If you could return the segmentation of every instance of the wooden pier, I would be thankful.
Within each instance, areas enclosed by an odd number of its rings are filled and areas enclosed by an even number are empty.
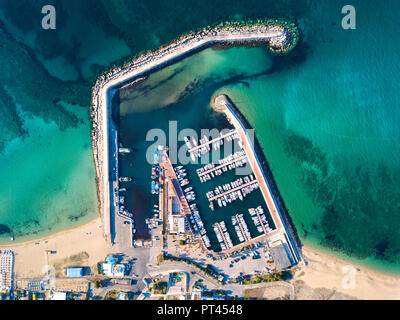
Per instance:
[[[245,155],[238,158],[234,159],[231,161],[217,166],[199,174],[197,175],[200,177],[205,175],[222,168],[238,161],[240,161],[247,158],[247,155]]]
[[[224,242],[227,249],[229,249],[230,248],[223,232],[219,222],[216,223],[216,224],[220,232],[222,238]]]
[[[208,145],[218,141],[236,133],[238,132],[236,130],[232,130],[226,134],[222,135],[219,137],[202,144],[194,147],[188,150],[190,154]]]
[[[219,194],[217,195],[208,199],[210,202],[219,198],[224,197],[224,196],[229,194],[233,192],[241,189],[256,183],[258,183],[258,181],[256,179],[241,185],[237,187],[236,187],[224,192],[225,193]]]
[[[243,241],[246,242],[250,240],[252,239],[248,239],[248,238],[243,228],[238,214],[236,214],[235,217],[239,226],[240,229],[245,240]]]
[[[259,213],[257,209],[254,209],[256,213],[260,223],[263,229],[265,234],[266,234],[268,233],[265,226],[262,221],[261,219],[261,215]]]

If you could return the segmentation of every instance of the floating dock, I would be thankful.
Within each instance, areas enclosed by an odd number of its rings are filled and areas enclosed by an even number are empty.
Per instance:
[[[216,200],[225,196],[225,195],[229,195],[231,193],[242,189],[247,187],[248,186],[255,184],[259,183],[258,182],[257,180],[253,180],[249,182],[241,185],[237,187],[231,189],[222,193],[209,198],[208,200],[211,202],[212,201]]]
[[[217,231],[218,229],[223,242],[222,242],[225,246],[225,248],[224,249],[222,245],[221,248],[223,251],[230,248],[231,247],[228,243],[228,241],[227,241],[221,226],[219,222],[216,223],[212,226],[217,228]],[[217,239],[218,237],[217,233],[216,231]],[[221,242],[220,243],[221,245]]]
[[[235,217],[237,221],[237,223],[240,229],[245,241],[243,242],[246,242],[252,239],[250,238],[252,237],[248,237],[247,232],[245,232],[244,227],[242,224],[242,220],[240,218],[238,214],[236,214]],[[247,225],[246,226],[247,228]]]
[[[208,146],[211,144],[215,143],[232,135],[238,132],[235,131],[237,130],[233,130],[228,133],[216,138],[212,140],[208,140],[208,141],[204,143],[194,147],[188,150],[190,152],[188,153],[192,153],[196,152],[196,151]]]
[[[243,156],[228,162],[214,167],[210,169],[199,174],[197,175],[200,177],[215,171],[238,161],[240,161],[246,159],[247,159],[247,155],[245,155]]]

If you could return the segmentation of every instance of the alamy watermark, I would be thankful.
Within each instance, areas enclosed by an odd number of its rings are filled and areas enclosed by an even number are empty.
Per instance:
[[[155,128],[148,131],[146,135],[146,141],[153,142],[147,149],[146,154],[146,161],[151,164],[154,162],[154,153],[158,146],[168,146],[168,155],[172,164],[177,164],[186,165],[190,163],[195,164],[200,164],[205,165],[211,163],[217,164],[219,160],[226,158],[233,154],[239,153],[243,148],[243,143],[236,130],[224,128],[220,130],[215,128],[195,130],[190,128],[181,129],[178,133],[178,128],[177,121],[169,121],[168,135],[163,129]],[[236,175],[247,175],[253,173],[248,160],[245,165],[235,168]],[[249,142],[250,147],[254,148],[254,129],[245,129],[246,140]],[[195,150],[197,150],[189,153],[189,148]],[[204,152],[199,151],[203,148]]]
[[[42,7],[41,13],[45,15],[42,19],[41,24],[42,28],[45,30],[49,30],[49,29],[53,30],[56,29],[56,10],[54,6],[50,5],[46,5]]]
[[[342,18],[342,27],[344,30],[348,30],[350,29],[355,30],[356,28],[356,10],[354,6],[350,5],[345,5],[342,9],[341,13],[346,15]]]

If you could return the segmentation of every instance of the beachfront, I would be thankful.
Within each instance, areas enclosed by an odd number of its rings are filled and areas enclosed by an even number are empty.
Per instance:
[[[342,299],[399,299],[400,278],[383,274],[351,263],[347,261],[319,251],[310,247],[306,246],[302,248],[303,256],[307,261],[307,266],[301,265],[291,283],[297,288],[301,288],[300,292],[296,290],[295,299],[323,299],[320,292],[330,290],[337,296],[342,293]],[[17,287],[21,281],[32,279],[41,279],[43,275],[43,269],[47,263],[45,254],[46,250],[56,250],[56,254],[49,256],[49,264],[59,263],[84,251],[88,253],[88,260],[84,263],[90,266],[95,264],[103,259],[105,255],[118,251],[118,248],[109,248],[103,238],[99,218],[92,222],[74,229],[61,232],[38,240],[8,245],[0,245],[0,250],[13,250],[15,256],[14,269],[16,283]],[[356,269],[356,287],[347,289],[342,287],[343,275],[343,268],[351,266]],[[180,246],[175,244],[170,246],[171,253],[175,254],[174,246],[176,245],[176,254],[181,253],[196,255],[201,261],[202,251],[201,246]],[[229,260],[214,261],[208,258],[204,263],[211,263],[218,267],[229,271]],[[245,272],[248,261],[246,260],[240,263],[239,270]],[[183,269],[176,264],[172,266],[177,270]],[[248,286],[241,286],[241,290],[245,290]]]

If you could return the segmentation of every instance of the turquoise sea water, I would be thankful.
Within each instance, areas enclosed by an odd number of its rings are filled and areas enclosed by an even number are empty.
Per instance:
[[[343,31],[338,23],[329,23],[337,18],[333,5],[321,4],[315,8],[313,24],[307,26],[308,19],[300,21],[310,45],[305,62],[272,75],[250,82],[249,86],[237,85],[222,90],[230,95],[255,128],[262,129],[259,137],[283,198],[300,235],[305,243],[332,249],[342,254],[347,254],[370,266],[398,273],[400,260],[400,234],[397,229],[400,224],[400,201],[398,183],[400,177],[399,82],[399,40],[395,32],[396,11],[388,11],[389,5],[376,6],[356,3],[358,18],[358,30]],[[318,30],[309,31],[318,24]]]
[[[1,224],[7,226],[16,240],[23,240],[44,235],[65,229],[87,221],[96,215],[96,209],[93,162],[91,158],[91,144],[87,137],[89,130],[88,122],[81,124],[75,129],[67,129],[61,132],[55,123],[46,123],[40,118],[35,116],[29,117],[20,111],[24,124],[24,129],[29,132],[29,136],[23,139],[17,138],[10,142],[0,156],[2,171],[0,185],[1,192],[0,205],[0,218]],[[4,241],[9,241],[10,237],[8,233],[4,233],[0,239]],[[87,113],[82,109],[79,113],[85,118]]]
[[[0,63],[1,67],[0,80],[0,161],[3,169],[0,174],[0,231],[10,229],[19,237],[34,237],[80,223],[96,215],[94,173],[90,151],[89,121],[88,110],[91,82],[98,72],[141,50],[154,48],[189,30],[221,19],[260,16],[290,16],[297,19],[303,34],[303,42],[289,57],[270,57],[261,49],[221,53],[209,60],[195,60],[178,82],[193,84],[189,93],[199,95],[199,101],[205,104],[214,92],[227,92],[253,126],[268,160],[278,186],[299,234],[305,243],[320,246],[329,252],[340,252],[380,270],[399,273],[400,267],[400,194],[397,184],[400,175],[399,130],[399,38],[397,34],[399,1],[351,1],[357,11],[357,29],[346,31],[341,28],[341,7],[349,3],[342,1],[204,1],[199,4],[195,1],[0,1]],[[40,7],[45,4],[54,4],[57,9],[57,30],[52,33],[40,30]],[[243,74],[265,73],[251,78],[221,75],[228,65]],[[208,87],[201,80],[213,73],[222,78]],[[170,88],[162,94],[173,92],[169,97],[172,104],[177,97]],[[84,202],[79,187],[86,191]],[[243,67],[250,63],[252,71]]]

